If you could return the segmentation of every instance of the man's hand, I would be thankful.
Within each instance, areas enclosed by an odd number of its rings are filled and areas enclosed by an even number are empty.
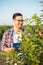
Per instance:
[[[3,50],[4,52],[8,52],[12,50],[16,50],[16,48],[4,48]]]

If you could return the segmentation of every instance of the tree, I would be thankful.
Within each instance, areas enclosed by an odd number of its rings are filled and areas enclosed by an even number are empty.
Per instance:
[[[35,22],[38,24],[41,22],[41,18],[35,13],[30,19],[30,23]]]
[[[41,18],[41,22],[43,22],[43,10],[42,8],[40,16]],[[43,1],[41,0],[40,3],[43,9]]]

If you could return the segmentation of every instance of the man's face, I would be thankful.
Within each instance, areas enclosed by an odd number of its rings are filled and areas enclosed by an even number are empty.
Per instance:
[[[17,28],[21,28],[23,23],[23,17],[21,16],[16,16],[14,20],[13,18],[14,26],[16,26]]]

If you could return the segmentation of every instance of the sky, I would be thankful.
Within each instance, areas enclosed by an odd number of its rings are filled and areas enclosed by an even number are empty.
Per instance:
[[[39,16],[41,12],[40,10],[42,9],[40,4],[39,1],[41,0],[0,0],[0,25],[12,25],[13,23],[12,22],[12,18],[13,14],[18,12],[23,14],[23,18],[26,19],[24,18],[30,17],[34,14],[37,13]]]

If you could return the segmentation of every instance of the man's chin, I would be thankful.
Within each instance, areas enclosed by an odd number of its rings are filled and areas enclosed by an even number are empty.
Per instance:
[[[19,28],[19,29],[23,27],[21,26],[17,28]]]
[[[21,28],[23,26],[18,26],[18,28]]]

